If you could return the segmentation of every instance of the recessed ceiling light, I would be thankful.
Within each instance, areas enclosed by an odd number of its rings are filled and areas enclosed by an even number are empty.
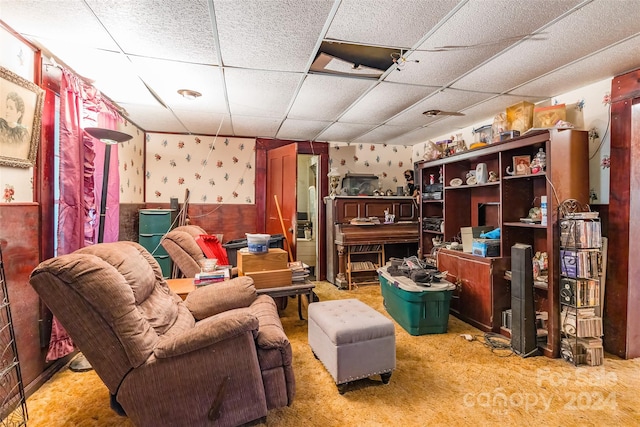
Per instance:
[[[196,91],[187,89],[181,89],[177,91],[177,92],[185,98],[191,100],[195,99],[201,96],[202,96],[202,94]]]

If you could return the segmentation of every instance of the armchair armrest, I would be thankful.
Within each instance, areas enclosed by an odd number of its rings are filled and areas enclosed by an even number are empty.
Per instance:
[[[208,346],[245,333],[251,332],[255,338],[259,324],[258,319],[247,309],[240,309],[225,312],[208,318],[196,323],[194,327],[179,335],[162,339],[162,337],[154,349],[154,355],[158,358],[168,358],[192,352]]]
[[[253,303],[257,297],[257,293],[252,279],[247,276],[242,276],[230,280],[198,288],[189,294],[185,300],[185,304],[196,320],[200,320],[233,309],[247,307]]]

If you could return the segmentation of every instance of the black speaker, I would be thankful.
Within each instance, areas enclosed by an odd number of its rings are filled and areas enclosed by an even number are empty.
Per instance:
[[[514,352],[523,357],[533,356],[538,354],[537,339],[536,316],[534,302],[532,252],[532,246],[523,244],[516,244],[512,246],[511,255],[511,268],[512,272],[511,291],[512,326],[511,333],[511,346]]]

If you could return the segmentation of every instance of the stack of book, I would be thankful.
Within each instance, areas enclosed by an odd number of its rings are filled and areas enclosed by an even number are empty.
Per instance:
[[[207,272],[196,273],[194,280],[196,287],[208,285],[214,283],[220,282],[229,279],[229,269],[221,269]]]
[[[310,273],[309,266],[301,261],[296,261],[292,262],[289,262],[288,265],[292,272],[292,282],[295,283],[304,282]]]

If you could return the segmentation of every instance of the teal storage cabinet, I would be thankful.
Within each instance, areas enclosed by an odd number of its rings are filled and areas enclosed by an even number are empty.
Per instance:
[[[172,262],[164,248],[160,244],[163,236],[169,231],[174,228],[177,214],[177,211],[172,209],[141,209],[139,212],[139,243],[152,254],[162,269],[163,277],[167,278],[171,277],[172,267]]]
[[[406,330],[410,335],[438,334],[447,332],[450,302],[455,285],[446,281],[434,283],[429,287],[422,286],[403,276],[392,276],[387,273],[387,267],[377,269],[385,308],[392,318]]]

